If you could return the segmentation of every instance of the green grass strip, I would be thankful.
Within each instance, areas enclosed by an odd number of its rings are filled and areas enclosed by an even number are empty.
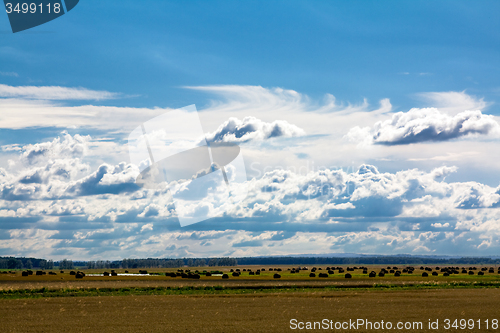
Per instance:
[[[97,296],[117,296],[140,295],[226,295],[274,293],[307,292],[336,291],[354,291],[371,290],[375,291],[392,290],[392,291],[403,290],[439,289],[476,288],[500,288],[500,282],[474,281],[476,282],[444,282],[438,283],[434,282],[424,283],[398,284],[371,284],[349,285],[316,286],[312,285],[306,286],[215,286],[198,287],[194,286],[178,287],[134,287],[112,288],[87,288],[53,289],[42,288],[32,289],[18,289],[0,290],[0,299],[42,298],[53,297],[74,297]]]

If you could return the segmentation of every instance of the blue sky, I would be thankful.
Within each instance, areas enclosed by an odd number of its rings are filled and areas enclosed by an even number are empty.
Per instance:
[[[2,18],[2,45],[0,50],[3,71],[19,73],[19,77],[3,77],[5,84],[20,85],[34,83],[48,85],[82,86],[89,89],[113,91],[136,97],[118,101],[113,104],[142,107],[181,107],[192,102],[201,106],[209,97],[180,89],[187,85],[237,84],[288,88],[319,98],[326,93],[332,93],[340,100],[353,103],[368,98],[372,103],[384,97],[391,98],[395,107],[408,108],[415,106],[414,93],[429,91],[466,91],[494,100],[498,99],[499,54],[500,26],[495,17],[499,4],[493,1],[476,3],[453,1],[402,3],[398,1],[373,2],[363,1],[341,2],[290,2],[284,1],[234,3],[230,2],[106,1],[80,1],[78,10],[45,25],[17,34],[10,34],[6,14]]]
[[[499,164],[491,154],[498,149],[500,82],[500,24],[496,16],[500,6],[496,1],[449,1],[429,2],[307,1],[238,2],[100,1],[82,0],[70,13],[41,26],[12,35],[7,15],[0,15],[0,192],[0,255],[42,255],[48,258],[97,258],[290,254],[335,252],[487,255],[499,252],[500,236],[496,234],[500,196]],[[149,196],[132,186],[139,169],[128,156],[127,135],[141,123],[168,111],[196,103],[206,136],[241,144],[251,190],[246,200],[215,219],[180,228],[168,194]],[[309,186],[326,183],[332,190],[328,195],[304,194]],[[253,129],[239,139],[233,129]],[[275,183],[274,192],[262,191]],[[277,127],[281,135],[269,134]]]

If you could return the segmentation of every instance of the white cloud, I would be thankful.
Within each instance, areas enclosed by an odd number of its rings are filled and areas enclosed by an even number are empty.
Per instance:
[[[14,72],[0,72],[0,75],[3,76],[17,77],[19,76],[18,73]]]
[[[493,141],[480,146],[471,140],[462,141],[458,147],[451,141],[422,147],[372,145],[370,149],[362,152],[341,141],[348,129],[356,125],[363,130],[356,137],[373,141],[373,124],[387,122],[392,108],[388,98],[373,108],[366,102],[342,105],[330,94],[320,103],[312,101],[305,95],[289,90],[242,86],[201,87],[201,89],[218,95],[217,100],[200,113],[205,131],[224,140],[256,140],[241,148],[248,165],[255,161],[263,163],[248,182],[250,194],[239,206],[222,206],[223,215],[182,229],[176,218],[176,209],[166,186],[156,190],[139,188],[133,184],[139,168],[123,161],[127,159],[126,146],[115,138],[169,109],[125,108],[86,105],[75,107],[62,106],[53,102],[8,98],[1,99],[0,127],[9,128],[68,126],[75,125],[108,131],[105,136],[116,141],[94,139],[84,136],[61,134],[59,138],[33,145],[5,144],[2,148],[11,158],[17,153],[19,157],[8,170],[0,169],[0,236],[8,240],[0,243],[0,254],[42,254],[46,257],[100,258],[147,257],[177,255],[213,256],[324,253],[326,248],[334,252],[395,253],[422,253],[426,251],[447,254],[494,253],[500,249],[500,213],[497,208],[500,201],[500,189],[477,181],[461,181],[456,167],[442,167],[443,161],[462,167],[461,161],[472,159],[493,174],[496,161],[488,157],[495,146]],[[491,138],[495,130],[486,130],[491,116],[472,112],[465,120],[442,113],[435,115],[436,125],[461,123],[468,133],[485,131]],[[291,138],[302,130],[308,135],[297,139],[271,141],[267,146],[258,141],[269,136],[274,125]],[[333,166],[320,170],[319,165],[346,165],[355,167],[362,164],[357,172],[349,173]],[[213,209],[226,203],[214,197],[215,204],[204,207],[193,205],[188,209]],[[414,164],[429,160],[433,162],[422,168]],[[419,123],[421,116],[403,123],[403,129],[412,121]],[[248,131],[244,124],[251,124],[254,130]],[[39,234],[28,230],[43,230]],[[393,133],[398,129],[387,126]]]
[[[429,141],[443,141],[475,135],[488,135],[496,137],[500,136],[500,126],[492,115],[483,115],[480,111],[464,111],[454,116],[450,116],[433,108],[427,109],[412,109],[407,112],[399,112],[393,115],[390,119],[378,122],[371,128],[368,127],[362,128],[356,126],[349,131],[345,137],[348,140],[352,142],[359,142],[363,145],[372,144],[395,145],[400,145],[424,142]]]
[[[447,92],[428,92],[415,94],[418,98],[426,102],[430,106],[437,108],[443,112],[452,115],[467,110],[483,110],[492,104],[484,102],[484,98],[480,98],[468,94],[464,91],[460,92],[452,91]]]
[[[72,136],[66,132],[62,132],[62,137],[58,137],[53,140],[54,141],[27,145],[20,149],[22,152],[20,156],[20,160],[25,163],[31,165],[45,163],[49,160],[59,158],[81,158],[88,152],[88,143],[92,137],[88,136],[84,136],[77,134]]]
[[[0,97],[9,98],[20,98],[40,100],[101,100],[118,98],[120,94],[103,91],[97,91],[84,88],[72,88],[57,86],[11,86],[3,84],[0,84]]]
[[[305,131],[295,125],[291,124],[284,120],[276,120],[271,123],[264,122],[254,117],[246,117],[242,120],[232,117],[231,117],[220,126],[215,132],[206,134],[206,139],[210,142],[243,142],[253,140],[263,140],[278,137],[295,137],[305,135]]]

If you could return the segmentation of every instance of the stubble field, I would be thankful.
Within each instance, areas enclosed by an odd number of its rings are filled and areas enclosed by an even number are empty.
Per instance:
[[[422,322],[422,329],[392,330],[409,332],[444,331],[445,319],[458,320],[458,327],[447,331],[474,332],[500,331],[491,327],[492,320],[499,319],[500,293],[500,277],[495,266],[495,273],[478,276],[481,267],[477,267],[474,275],[459,274],[422,277],[418,268],[411,274],[370,278],[358,270],[352,272],[352,279],[347,279],[337,272],[325,278],[309,278],[310,270],[292,274],[287,267],[280,267],[281,279],[273,279],[274,271],[262,271],[260,276],[252,276],[238,267],[242,275],[228,278],[202,276],[198,279],[172,278],[164,275],[104,276],[86,276],[80,280],[66,272],[62,274],[21,277],[20,271],[13,274],[0,274],[0,330],[8,332],[51,332],[68,331],[87,332],[100,330],[107,332],[167,331],[176,332],[276,332],[292,331],[291,319],[297,319],[296,323],[319,322],[326,319],[333,323],[361,319],[373,322]],[[474,329],[466,325],[464,330],[459,325],[461,319],[474,321]],[[438,321],[439,330],[428,330],[429,321]],[[154,269],[150,271],[160,273],[177,271],[172,269]],[[368,271],[379,271],[381,267],[369,266]],[[372,331],[363,326],[354,332]],[[213,270],[214,268],[191,268],[191,270]],[[349,329],[334,329],[321,331],[349,331]],[[84,273],[101,273],[105,270],[89,271]],[[258,267],[244,267],[255,272]],[[229,273],[230,268],[217,268]],[[128,270],[135,274],[139,270]],[[490,325],[486,330],[486,319]]]

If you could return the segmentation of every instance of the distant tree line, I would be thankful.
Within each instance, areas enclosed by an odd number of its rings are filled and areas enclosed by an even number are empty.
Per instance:
[[[471,257],[463,258],[452,258],[448,259],[442,258],[405,256],[378,256],[376,257],[248,257],[238,258],[238,264],[243,265],[357,265],[361,264],[382,265],[398,264],[403,265],[420,265],[437,264],[444,265],[481,264],[496,265],[500,264],[500,259]]]
[[[59,260],[58,265],[59,269],[73,269],[74,267],[73,261],[71,260],[64,259],[60,261]]]
[[[500,265],[500,259],[496,259],[484,257],[445,258],[431,257],[397,256],[384,256],[370,257],[254,257],[232,258],[227,257],[215,258],[186,258],[182,259],[166,258],[128,259],[111,261],[107,260],[87,261],[75,261],[64,259],[57,262],[56,261],[37,258],[13,257],[0,257],[0,269],[45,269],[49,270],[57,267],[60,269],[73,269],[76,267],[85,267],[89,269],[140,268],[176,268],[186,266],[192,267],[215,266],[260,265],[357,265],[365,264],[368,265],[389,265],[393,264],[406,265],[427,265],[431,264],[442,265]]]
[[[122,268],[170,268],[183,267],[185,264],[183,259],[164,259],[158,258],[156,259],[150,258],[146,259],[122,259],[121,264]]]
[[[43,269],[53,269],[54,265],[54,261],[50,260],[35,258],[28,258],[22,257],[18,258],[12,257],[0,257],[0,269],[32,269],[36,268]]]
[[[101,260],[97,260],[99,261],[87,261],[84,266],[88,269],[105,269],[116,268],[120,268],[122,262],[118,261],[112,261],[106,260],[108,261]]]
[[[216,266],[235,266],[239,263],[236,258],[230,258],[226,257],[224,258],[195,258],[173,259],[154,258],[142,259],[123,259],[121,262],[121,268],[174,268],[186,266],[193,267]]]
[[[238,260],[240,259],[226,257],[224,258],[210,258],[208,261],[208,266],[234,266],[238,265]]]

